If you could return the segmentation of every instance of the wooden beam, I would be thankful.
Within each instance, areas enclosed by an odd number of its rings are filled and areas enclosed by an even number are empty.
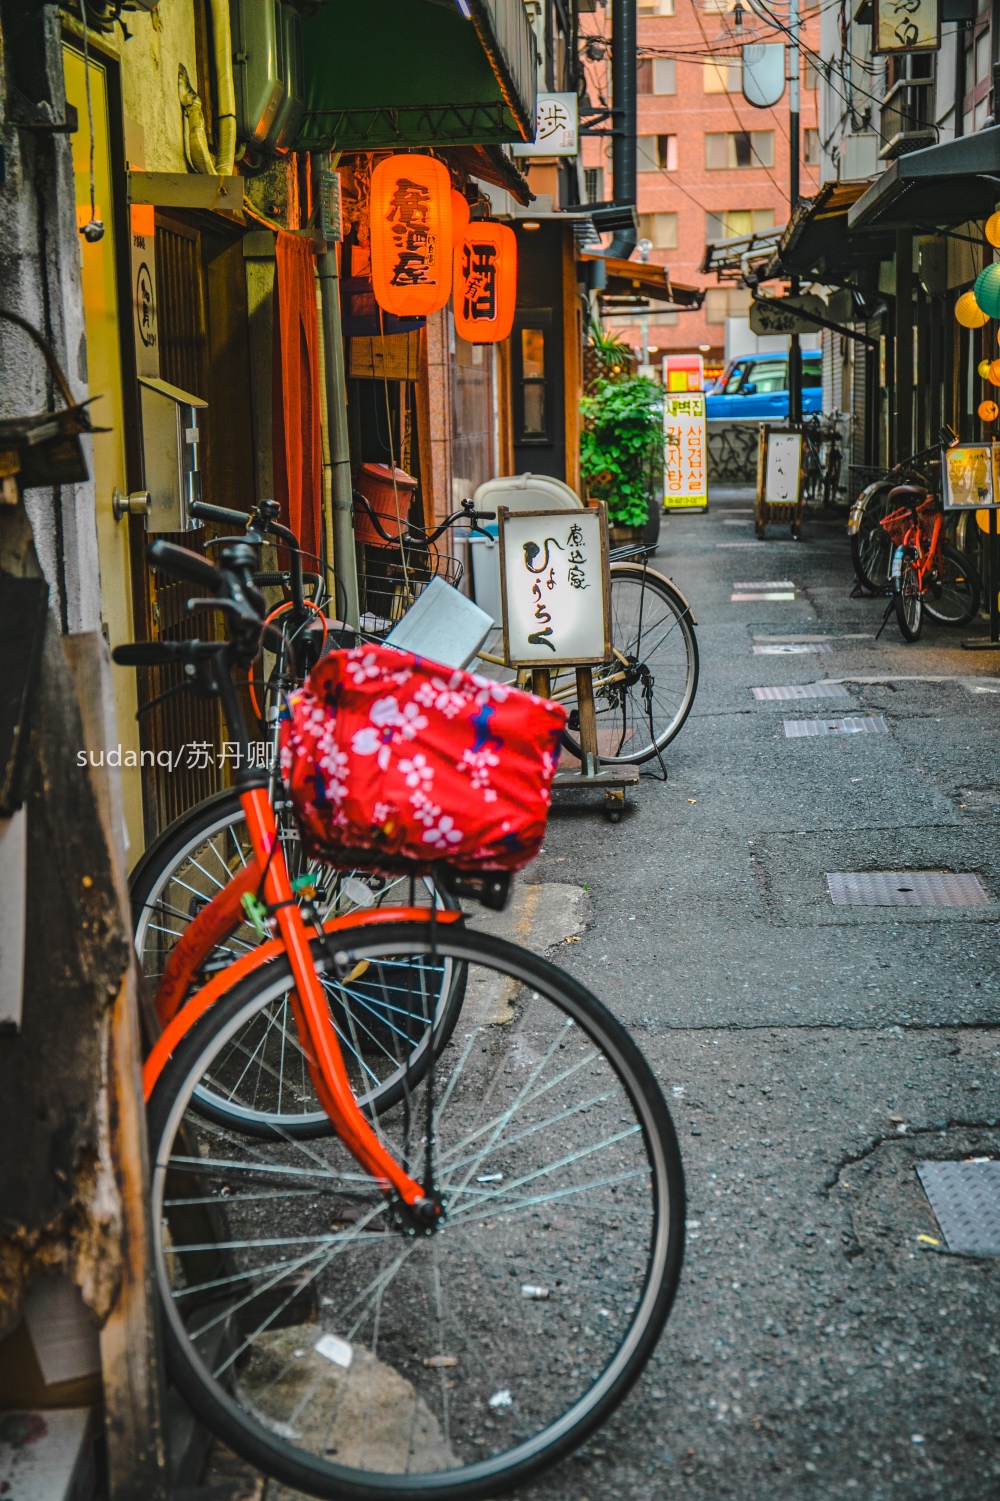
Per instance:
[[[583,394],[582,375],[582,309],[576,281],[576,257],[572,225],[565,225],[563,231],[562,258],[562,310],[564,361],[565,483],[580,495],[580,433],[581,429],[580,400]]]

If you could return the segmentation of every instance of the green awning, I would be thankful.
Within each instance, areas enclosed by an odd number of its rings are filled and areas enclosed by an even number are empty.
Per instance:
[[[306,110],[297,143],[300,149],[350,150],[419,145],[471,145],[529,140],[534,138],[536,76],[535,41],[523,0],[466,0],[467,18],[456,0],[324,0],[302,20]]]

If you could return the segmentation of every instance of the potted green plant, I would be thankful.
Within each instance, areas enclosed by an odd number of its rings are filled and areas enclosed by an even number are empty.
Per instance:
[[[668,438],[663,429],[663,391],[656,380],[632,374],[616,376],[598,375],[593,381],[589,392],[582,400],[581,468],[591,497],[606,502],[613,541],[641,540],[647,545],[654,545],[659,532],[661,509],[658,498],[664,470],[664,449]]]

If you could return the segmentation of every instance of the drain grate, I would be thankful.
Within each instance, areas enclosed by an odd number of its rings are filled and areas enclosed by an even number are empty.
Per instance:
[[[844,734],[876,733],[881,734],[888,734],[888,726],[883,716],[849,716],[841,718],[806,720],[784,720],[784,731],[786,738],[802,738]]]
[[[1000,1256],[1000,1161],[923,1161],[916,1165],[919,1177],[950,1251],[954,1253],[987,1256]]]
[[[753,654],[762,656],[779,655],[827,654],[832,653],[832,647],[826,643],[784,643],[756,644],[752,647]]]
[[[759,701],[777,701],[824,698],[850,699],[851,696],[843,685],[836,683],[819,682],[814,684],[752,687],[753,696]]]
[[[828,873],[825,878],[833,905],[892,906],[956,906],[988,904],[990,899],[975,874],[923,871],[919,872],[850,872]]]
[[[734,582],[732,586],[733,590],[750,590],[755,591],[778,590],[795,590],[794,581],[786,580],[773,580],[771,581],[752,581]]]

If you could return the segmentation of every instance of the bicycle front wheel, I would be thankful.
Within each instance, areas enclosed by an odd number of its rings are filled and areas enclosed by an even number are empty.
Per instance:
[[[614,564],[610,571],[611,641],[614,654],[611,664],[593,669],[599,755],[603,764],[643,764],[665,748],[679,732],[693,705],[698,683],[699,655],[690,606],[673,584],[659,573],[634,563]],[[564,669],[553,675],[552,696],[571,710],[571,727],[579,724],[575,717],[575,674]],[[568,750],[578,758],[583,754],[575,733],[564,736]]]
[[[903,557],[893,561],[893,597],[898,626],[905,640],[913,642],[919,639],[922,630],[923,604],[920,577],[915,560],[905,549],[900,549]]]
[[[133,874],[131,889],[136,948],[149,985],[155,990],[170,952],[197,913],[254,857],[238,793],[230,790],[211,798],[176,822],[150,849]],[[197,1098],[201,1109],[217,1121],[251,1134],[324,1135],[331,1129],[328,1118],[316,1097],[292,1016],[289,988],[231,1040],[225,1056],[202,1082]],[[387,987],[381,993],[372,979],[353,988],[353,1011],[331,1001],[331,1014],[359,1104],[368,1114],[398,1100],[404,1084],[399,1049],[405,1044],[411,1070],[427,1065],[429,1038],[410,1014],[400,1015],[388,973],[379,976]],[[460,905],[428,877],[383,876],[360,870],[340,870],[305,861],[296,831],[285,821],[279,826],[292,875],[310,869],[316,873],[317,907],[322,917],[344,916],[359,908],[402,905],[454,910]],[[456,1021],[464,996],[465,973],[448,965],[441,971],[442,988],[434,1012],[434,1045],[440,1047]],[[257,946],[260,938],[248,924],[239,925],[216,947],[205,973],[222,968]]]
[[[150,1101],[155,1269],[165,1313],[167,1355],[173,1377],[193,1409],[235,1452],[290,1487],[328,1498],[485,1497],[515,1486],[577,1446],[615,1407],[639,1375],[667,1319],[681,1270],[684,1212],[683,1174],[671,1120],[652,1071],[624,1029],[586,989],[539,956],[484,934],[438,929],[436,943],[403,924],[344,932],[336,959],[346,1007],[357,967],[391,966],[416,1013],[436,994],[442,964],[465,965],[471,978],[463,1021],[432,1069],[374,1126],[393,1154],[427,1185],[428,1136],[433,1143],[432,1180],[444,1210],[434,1234],[413,1234],[380,1185],[362,1172],[339,1140],[254,1142],[205,1120],[194,1100],[232,1038],[272,1004],[289,977],[263,972],[239,985],[193,1029],[168,1065]]]
[[[928,615],[939,622],[957,627],[966,625],[976,617],[980,607],[981,587],[977,571],[965,555],[949,545],[945,544],[940,549],[936,569],[936,582],[931,585],[924,598],[924,607]]]

